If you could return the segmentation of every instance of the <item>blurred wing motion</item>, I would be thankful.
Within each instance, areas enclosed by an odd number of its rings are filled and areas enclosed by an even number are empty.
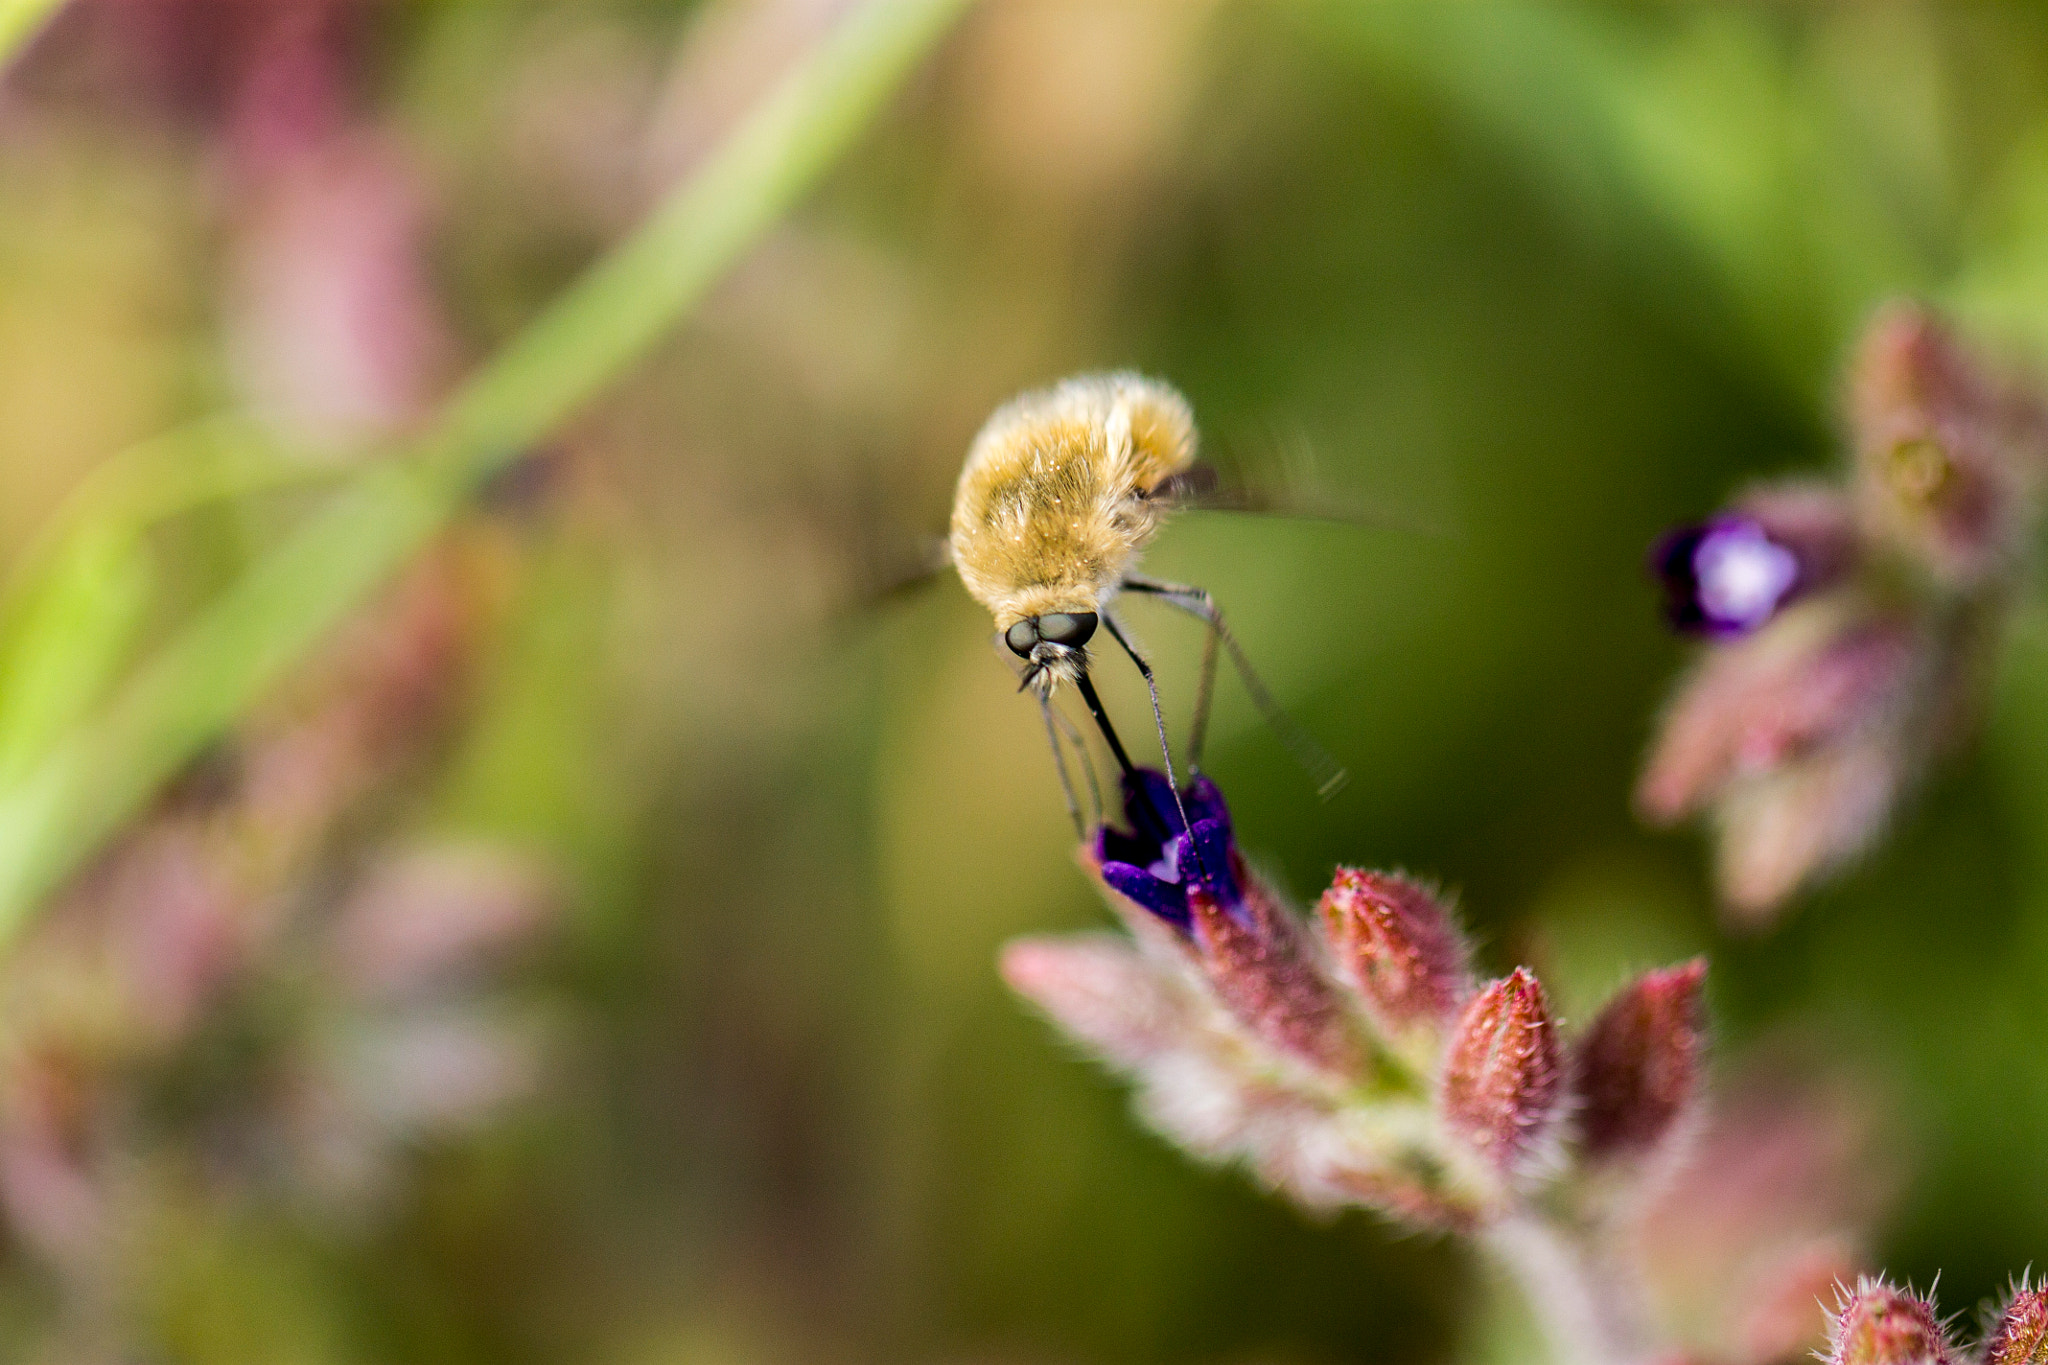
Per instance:
[[[932,536],[920,547],[902,556],[899,560],[871,578],[870,584],[859,605],[865,609],[886,607],[919,593],[952,568],[949,543],[944,536]]]
[[[1227,512],[1323,522],[1360,528],[1444,538],[1450,535],[1444,528],[1423,518],[1388,509],[1367,509],[1321,490],[1311,480],[1246,478],[1203,461],[1163,481],[1150,495],[1176,512]]]

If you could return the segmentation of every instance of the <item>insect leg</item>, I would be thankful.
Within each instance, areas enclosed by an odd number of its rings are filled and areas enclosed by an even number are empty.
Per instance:
[[[1078,757],[1091,799],[1090,812],[1093,824],[1102,824],[1105,818],[1105,810],[1098,772],[1091,753],[1080,732],[1058,708],[1054,707],[1050,709],[1051,718]]]
[[[1049,743],[1052,750],[1059,782],[1067,808],[1078,838],[1085,840],[1087,836],[1068,769],[1060,734],[1055,724],[1050,699],[1042,696],[1039,701]]]
[[[1191,825],[1174,770],[1157,683],[1150,665],[1132,646],[1113,616],[1105,611],[1101,613],[1102,623],[1140,671],[1148,689],[1168,785],[1172,791],[1182,830],[1190,833],[1188,846],[1196,861],[1198,870],[1204,883],[1210,882],[1211,878],[1192,837]]]
[[[1252,667],[1240,644],[1225,624],[1220,608],[1207,590],[1191,585],[1175,584],[1131,576],[1121,583],[1125,590],[1151,595],[1208,624],[1211,632],[1209,650],[1220,641],[1258,710],[1296,761],[1317,784],[1318,796],[1328,799],[1348,782],[1348,772],[1282,709]],[[1206,727],[1206,699],[1198,717],[1198,723]]]
[[[1043,717],[1047,726],[1069,812],[1086,839],[1085,828],[1080,824],[1070,780],[1064,765],[1059,736],[1073,747],[1082,768],[1091,798],[1091,813],[1095,824],[1104,823],[1105,812],[1098,772],[1089,748],[1072,722],[1058,708],[1051,706],[1049,694],[1039,697]],[[992,636],[992,644],[1000,658],[1019,675],[1019,692],[1032,688],[1037,670],[1037,665],[1020,665],[1001,644],[1001,636]]]
[[[1205,635],[1203,653],[1198,679],[1196,700],[1191,719],[1190,732],[1186,753],[1191,772],[1199,770],[1201,757],[1204,747],[1213,694],[1220,634],[1217,623],[1212,621],[1210,630]]]

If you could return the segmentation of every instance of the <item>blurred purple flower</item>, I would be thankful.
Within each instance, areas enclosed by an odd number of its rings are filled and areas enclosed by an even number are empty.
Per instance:
[[[1668,534],[1653,553],[1653,563],[1665,589],[1667,617],[1676,630],[1715,636],[1746,634],[1767,620],[1802,587],[1798,556],[1790,549],[1774,541],[1754,518],[1724,515],[1697,526],[1680,528]]]
[[[2048,463],[2048,419],[2029,394],[1991,375],[1925,313],[1902,305],[1879,314],[1851,367],[1855,463],[1846,487],[1793,483],[1751,490],[1726,513],[1668,536],[1654,557],[1673,624],[1713,641],[1667,711],[1636,793],[1643,815],[1659,824],[1710,813],[1719,835],[1719,882],[1729,908],[1752,918],[1767,914],[1805,885],[1870,847],[1911,782],[1965,729],[2008,611],[2036,510],[2034,489]]]
[[[2048,409],[2036,387],[2000,373],[1976,358],[1932,313],[1909,305],[1894,305],[1880,312],[1867,330],[1850,369],[1849,403],[1854,455],[1853,489],[1859,526],[1866,539],[1916,566],[1949,592],[1998,587],[2022,566],[2039,511],[2038,494],[2048,470]]]
[[[216,135],[235,125],[245,130],[328,127],[338,121],[352,93],[365,19],[377,8],[377,0],[73,0],[38,46],[78,60],[104,94],[161,121],[166,117],[204,134]]]
[[[451,536],[337,639],[321,659],[80,877],[24,938],[0,975],[0,1206],[11,1229],[85,1301],[124,1292],[146,1247],[123,1238],[158,1214],[165,1181],[370,1217],[383,1205],[363,1196],[404,1189],[412,1144],[468,1132],[537,1082],[552,1032],[548,1016],[507,989],[510,960],[548,932],[559,906],[552,879],[510,850],[451,845],[366,857],[353,831],[368,799],[389,790],[444,732],[493,596],[500,544],[482,533]]]
[[[345,991],[364,1001],[399,1001],[441,991],[502,966],[506,957],[529,946],[552,921],[559,897],[552,880],[533,859],[496,846],[443,845],[393,854],[367,869],[334,918],[327,950],[328,970]]]
[[[1743,1365],[1776,1365],[1806,1357],[1824,1342],[1827,1322],[1821,1306],[1836,1283],[1853,1279],[1865,1265],[1864,1246],[1871,1223],[1894,1189],[1895,1171],[1876,1149],[1869,1096],[1841,1081],[1806,1070],[1752,1063],[1722,1081],[1717,1094],[1693,1099],[1700,1120],[1664,1169],[1645,1168],[1648,1177],[1613,1208],[1617,1249],[1646,1287],[1659,1318],[1674,1324],[1699,1361]]]
[[[229,371],[249,405],[287,437],[318,452],[361,447],[403,432],[439,396],[455,366],[458,347],[426,258],[432,194],[399,137],[366,107],[378,0],[76,0],[48,37],[57,55],[83,67],[108,100],[132,105],[153,126],[181,127],[212,164],[225,243],[222,330]]]

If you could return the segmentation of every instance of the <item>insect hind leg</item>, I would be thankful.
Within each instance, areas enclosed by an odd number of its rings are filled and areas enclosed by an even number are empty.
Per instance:
[[[1281,707],[1251,665],[1239,642],[1224,622],[1222,611],[1210,591],[1193,585],[1175,584],[1134,576],[1122,580],[1123,590],[1150,595],[1204,622],[1209,627],[1189,748],[1191,765],[1198,762],[1206,732],[1218,645],[1226,652],[1258,711],[1297,763],[1316,784],[1319,797],[1328,800],[1349,781],[1348,772]]]

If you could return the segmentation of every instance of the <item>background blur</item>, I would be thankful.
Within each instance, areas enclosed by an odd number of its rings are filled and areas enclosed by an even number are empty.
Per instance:
[[[2023,356],[2048,343],[2048,22],[2013,6],[982,0],[795,215],[767,235],[687,326],[486,500],[36,918],[2,967],[0,1352],[10,1359],[226,1362],[1252,1362],[1452,1361],[1486,1354],[1489,1287],[1460,1253],[1356,1215],[1318,1226],[1140,1132],[1117,1085],[1072,1056],[996,979],[995,948],[1015,933],[1097,924],[1037,722],[956,581],[885,595],[943,524],[960,459],[980,419],[1016,390],[1086,368],[1134,365],[1183,387],[1219,461],[1371,512],[1372,528],[1197,513],[1169,527],[1149,565],[1215,590],[1277,693],[1354,775],[1325,805],[1226,677],[1210,757],[1250,851],[1302,897],[1339,861],[1413,869],[1454,886],[1494,968],[1530,960],[1578,1019],[1630,970],[1706,951],[1722,1061],[1794,1045],[1868,1089],[1903,1180],[1877,1258],[1963,1308],[2047,1254],[2048,612],[2035,611],[2007,654],[1985,741],[1944,771],[1877,856],[1761,936],[1721,931],[1697,840],[1639,829],[1626,798],[1662,692],[1686,656],[1657,624],[1644,547],[1750,478],[1834,461],[1837,364],[1871,307],[1913,292]],[[209,597],[617,238],[847,6],[827,0],[696,6],[668,0],[74,0],[0,83],[0,546],[18,570],[6,613],[0,775]],[[260,491],[181,501],[111,455],[218,411],[247,412],[299,454]],[[1182,719],[1200,643],[1191,624],[1132,607]],[[1109,702],[1140,733],[1142,692],[1117,675]]]

